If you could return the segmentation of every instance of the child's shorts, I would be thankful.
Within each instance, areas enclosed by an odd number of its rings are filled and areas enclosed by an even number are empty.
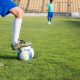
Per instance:
[[[48,18],[52,18],[53,16],[53,12],[48,12]]]
[[[16,8],[16,4],[10,0],[0,0],[0,15],[3,17],[10,13],[10,9],[14,8],[15,6]]]

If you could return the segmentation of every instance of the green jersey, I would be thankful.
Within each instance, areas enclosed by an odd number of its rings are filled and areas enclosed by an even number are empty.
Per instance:
[[[54,5],[55,4],[49,3],[48,6],[48,12],[53,12],[54,10],[53,11]]]

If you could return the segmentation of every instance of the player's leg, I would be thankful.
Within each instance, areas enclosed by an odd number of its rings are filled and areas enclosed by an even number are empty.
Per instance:
[[[13,31],[12,40],[12,46],[14,49],[16,44],[17,45],[18,44],[20,46],[25,46],[26,45],[27,47],[28,44],[25,44],[23,40],[23,44],[22,45],[22,41],[18,41],[21,27],[22,19],[24,11],[20,8],[16,6],[16,5],[13,1],[9,0],[1,0],[0,3],[0,14],[3,18],[4,17],[8,14],[11,13],[15,16],[13,27]],[[20,45],[19,44],[20,43]]]
[[[51,22],[51,14],[52,13],[48,12],[48,23],[50,26]]]
[[[50,21],[52,24],[52,19],[54,14],[55,13],[51,12]]]
[[[20,33],[22,21],[23,14],[23,10],[21,8],[17,7],[13,8],[10,10],[10,14],[11,12],[15,17],[13,24],[12,35],[12,44],[14,45],[18,43],[18,41]]]
[[[16,49],[23,46],[28,46],[32,44],[30,42],[26,43],[23,41],[24,42],[19,41],[20,30],[21,28],[22,20],[24,12],[20,7],[17,7],[10,9],[10,13],[12,13],[15,17],[13,25],[12,39],[12,48],[15,49]]]

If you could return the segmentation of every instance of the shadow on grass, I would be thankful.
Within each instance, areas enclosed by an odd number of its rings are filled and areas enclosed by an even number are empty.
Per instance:
[[[67,21],[65,22],[76,27],[80,27],[80,21]]]
[[[17,57],[15,56],[6,55],[4,56],[5,55],[0,55],[0,59],[5,59],[10,60],[17,59]]]

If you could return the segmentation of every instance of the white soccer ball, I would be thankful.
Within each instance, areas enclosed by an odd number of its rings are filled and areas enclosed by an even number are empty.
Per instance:
[[[34,56],[34,49],[30,46],[26,47],[23,47],[17,50],[17,55],[18,59],[23,60],[31,60]]]

